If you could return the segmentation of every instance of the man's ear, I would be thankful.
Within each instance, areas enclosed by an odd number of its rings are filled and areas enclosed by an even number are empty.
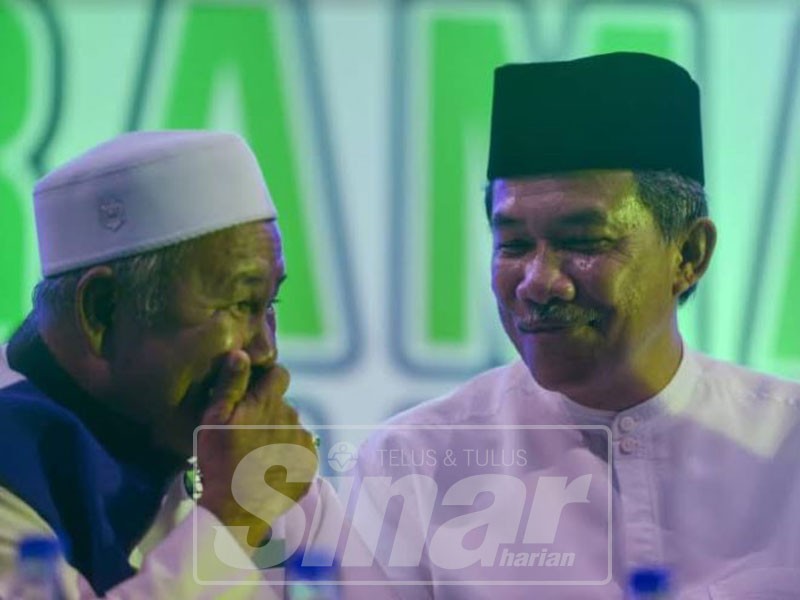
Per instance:
[[[708,217],[703,217],[696,220],[681,238],[676,275],[673,286],[673,291],[676,297],[680,295],[698,282],[708,269],[716,243],[717,236],[715,224]]]
[[[79,330],[92,354],[98,357],[103,356],[103,350],[107,335],[113,323],[113,318],[118,297],[117,283],[110,267],[106,266],[98,266],[88,270],[78,282],[75,294],[75,317]]]

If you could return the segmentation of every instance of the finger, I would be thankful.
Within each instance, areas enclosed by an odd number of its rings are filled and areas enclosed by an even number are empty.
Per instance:
[[[227,422],[236,406],[242,399],[246,392],[250,373],[250,358],[244,351],[232,351],[222,367],[216,384],[214,387],[208,409],[204,412],[203,424],[223,424]]]
[[[290,381],[290,377],[289,372],[282,366],[277,364],[264,372],[262,376],[256,381],[252,382],[252,397],[257,401],[266,403],[272,405],[277,402],[281,402],[288,389]]]

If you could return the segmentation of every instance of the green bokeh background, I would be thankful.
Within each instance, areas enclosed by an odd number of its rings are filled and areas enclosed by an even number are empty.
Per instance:
[[[289,349],[286,359],[316,357],[330,361],[342,344],[351,344],[352,323],[343,323],[342,264],[354,272],[352,296],[359,301],[363,345],[341,376],[355,373],[377,383],[392,372],[415,378],[387,348],[391,311],[367,310],[370,305],[395,306],[387,281],[401,276],[398,288],[409,291],[398,305],[410,325],[400,345],[413,364],[435,354],[449,367],[463,361],[467,370],[482,367],[481,349],[498,336],[486,276],[488,238],[481,237],[483,165],[487,143],[492,68],[501,62],[568,58],[595,52],[639,49],[683,63],[702,85],[708,190],[721,237],[714,265],[696,300],[680,313],[687,342],[713,354],[788,376],[800,376],[800,179],[800,91],[796,77],[800,8],[789,2],[502,2],[454,1],[398,3],[387,0],[286,2],[156,2],[69,0],[40,3],[0,0],[0,336],[6,337],[27,312],[31,287],[39,277],[30,192],[37,177],[80,151],[129,128],[221,128],[239,130],[253,145],[280,211],[291,278],[280,304],[281,339]],[[405,273],[385,272],[392,249],[389,228],[404,226],[386,219],[398,179],[405,183],[416,226],[407,228]],[[333,190],[322,175],[324,163],[335,171],[345,224],[346,254],[331,245],[332,223],[324,208]],[[315,127],[315,111],[325,112],[333,144],[326,155]],[[349,97],[376,104],[380,121],[363,119]],[[393,109],[390,81],[400,81],[405,94],[401,112]],[[367,162],[347,159],[353,139],[362,140]],[[310,76],[322,81],[322,102],[311,101]],[[404,173],[394,172],[392,158],[399,148],[406,158]],[[369,194],[359,182],[368,174],[375,183]],[[443,368],[442,385],[451,383]]]

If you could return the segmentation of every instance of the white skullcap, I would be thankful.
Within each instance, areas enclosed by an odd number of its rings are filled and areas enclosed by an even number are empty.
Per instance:
[[[34,190],[34,206],[43,276],[50,276],[78,268],[167,246],[232,226],[253,221],[275,219],[277,213],[255,156],[240,136],[230,133],[198,131],[155,131],[125,134],[92,149],[50,173],[37,183]]]

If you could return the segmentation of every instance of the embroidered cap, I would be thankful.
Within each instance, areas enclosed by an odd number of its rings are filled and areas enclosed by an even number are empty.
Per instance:
[[[686,70],[671,61],[644,53],[618,52],[567,61],[504,65],[495,70],[490,149],[487,174],[489,179],[522,177],[586,169],[671,170],[703,184],[704,180],[699,88]]]
[[[232,226],[254,221],[274,219],[277,213],[255,156],[241,137],[233,133],[201,131],[151,131],[124,134],[92,149],[48,174],[34,187],[34,207],[43,276],[52,276],[78,268],[167,246]]]

